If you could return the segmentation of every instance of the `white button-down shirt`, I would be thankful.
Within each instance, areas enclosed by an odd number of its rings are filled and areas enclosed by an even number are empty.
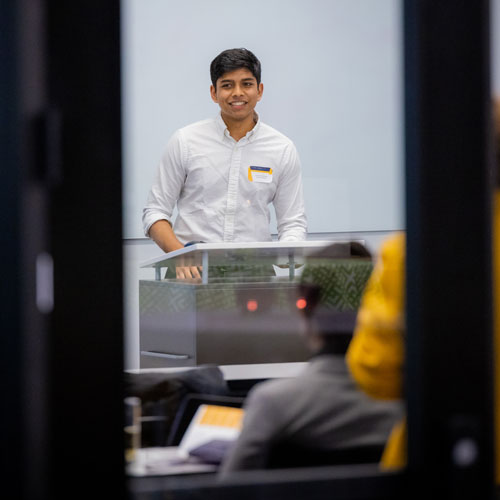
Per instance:
[[[217,118],[201,121],[178,130],[171,138],[161,161],[143,213],[144,234],[149,235],[149,229],[156,221],[164,219],[170,222],[174,208],[177,202],[178,214],[172,228],[182,244],[191,241],[217,242],[271,241],[269,203],[275,207],[279,240],[294,241],[304,240],[306,236],[306,223],[299,156],[292,141],[282,134],[258,120],[254,128],[237,142],[231,137],[220,114]]]

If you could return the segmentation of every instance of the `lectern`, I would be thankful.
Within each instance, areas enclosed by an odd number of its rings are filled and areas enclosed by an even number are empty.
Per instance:
[[[297,284],[306,260],[334,242],[330,241],[306,241],[302,242],[198,243],[163,255],[143,263],[140,267],[152,269],[152,278],[139,282],[141,368],[180,367],[214,363],[221,365],[306,361],[310,355],[301,336],[300,300]],[[197,266],[201,268],[202,279],[179,280],[165,278],[165,268],[179,266]],[[337,257],[341,260],[349,257],[349,249],[344,245],[338,245]]]

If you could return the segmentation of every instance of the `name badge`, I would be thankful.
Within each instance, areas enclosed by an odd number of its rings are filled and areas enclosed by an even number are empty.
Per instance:
[[[268,167],[254,166],[248,166],[248,177],[249,181],[253,182],[268,183],[272,183],[272,169]]]

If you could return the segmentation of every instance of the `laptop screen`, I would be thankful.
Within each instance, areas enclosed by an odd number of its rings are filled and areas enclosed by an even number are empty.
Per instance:
[[[201,404],[197,409],[186,430],[178,447],[189,452],[201,446],[214,441],[232,442],[237,438],[241,430],[242,421],[244,413],[242,408],[218,405],[206,404]]]

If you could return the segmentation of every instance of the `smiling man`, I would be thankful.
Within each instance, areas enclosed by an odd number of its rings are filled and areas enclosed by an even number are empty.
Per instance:
[[[292,141],[282,134],[261,121],[255,109],[263,94],[260,62],[250,50],[241,48],[223,51],[211,62],[210,71],[212,83],[210,90],[212,100],[220,106],[220,114],[214,119],[203,120],[180,129],[171,137],[161,161],[143,213],[144,233],[153,239],[163,251],[168,252],[178,249],[193,241],[216,242],[250,242],[271,240],[269,204],[273,203],[276,213],[279,241],[300,241],[306,238],[306,223],[299,156]],[[198,268],[177,268],[177,278],[199,277]],[[172,226],[172,213],[177,204],[177,217]]]

